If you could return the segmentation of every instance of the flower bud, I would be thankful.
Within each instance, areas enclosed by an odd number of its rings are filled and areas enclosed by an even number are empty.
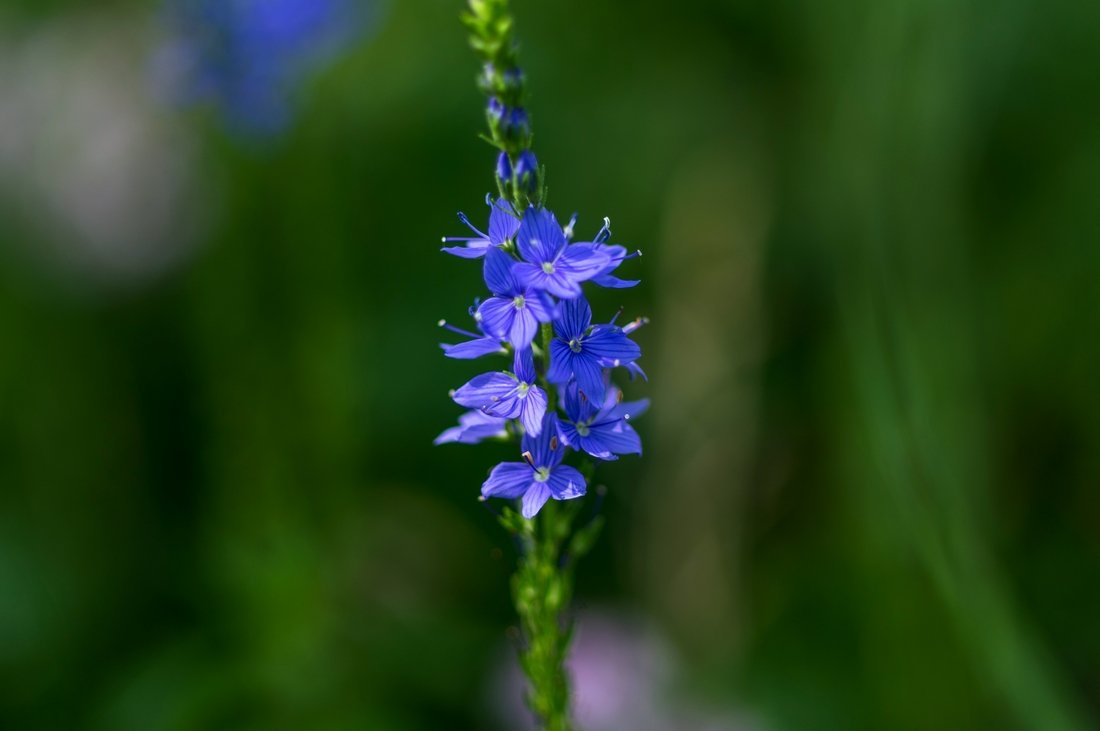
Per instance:
[[[498,158],[496,169],[496,174],[498,178],[503,184],[511,181],[513,173],[513,169],[509,155],[505,152],[501,152]]]
[[[529,150],[525,150],[519,155],[514,168],[514,174],[529,195],[533,195],[537,191],[539,174],[538,163],[534,153]]]
[[[505,133],[517,139],[521,139],[529,136],[529,125],[527,111],[521,107],[517,107],[510,110],[503,120],[503,126]]]

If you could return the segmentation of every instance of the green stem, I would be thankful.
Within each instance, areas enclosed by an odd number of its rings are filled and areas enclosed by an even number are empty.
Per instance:
[[[562,619],[562,613],[568,605],[572,591],[572,570],[563,567],[562,552],[565,540],[570,534],[574,511],[550,500],[534,521],[524,521],[526,553],[521,558],[513,582],[514,599],[523,630],[525,645],[521,653],[521,665],[529,681],[528,703],[539,719],[541,731],[569,731],[573,730],[569,710],[570,688],[565,666],[571,632]]]

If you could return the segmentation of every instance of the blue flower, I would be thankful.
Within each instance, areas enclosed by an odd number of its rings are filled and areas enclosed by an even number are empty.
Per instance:
[[[565,384],[571,378],[575,378],[580,389],[587,398],[599,403],[603,402],[605,391],[603,368],[613,365],[627,365],[641,356],[641,348],[624,334],[623,329],[611,324],[591,326],[591,309],[586,299],[580,297],[560,303],[560,316],[553,321],[555,337],[550,344],[550,366],[547,373],[547,379],[553,383]]]
[[[491,247],[499,247],[514,236],[521,223],[512,210],[511,205],[502,198],[494,202],[488,197],[486,201],[491,208],[488,235],[475,228],[464,213],[459,213],[459,220],[474,232],[476,237],[443,237],[443,243],[465,242],[465,246],[443,247],[441,251],[463,258],[471,259],[484,257],[487,250]]]
[[[172,94],[186,102],[211,101],[220,106],[232,131],[251,136],[269,137],[284,130],[291,123],[291,98],[295,88],[308,72],[335,56],[371,24],[375,3],[337,0],[167,0],[167,15],[170,37],[156,58],[157,72],[172,89]]]
[[[502,343],[503,338],[499,338],[486,334],[479,335],[456,327],[441,319],[439,325],[455,333],[471,338],[467,341],[453,345],[443,343],[439,344],[447,357],[458,359],[473,359],[492,354],[507,354],[507,350]],[[480,322],[475,315],[475,320],[480,328]]]
[[[477,317],[483,330],[490,335],[510,341],[516,349],[523,349],[530,346],[538,330],[539,323],[551,322],[554,305],[546,294],[530,287],[520,286],[512,272],[517,263],[500,248],[491,248],[486,256],[484,271],[485,283],[494,296],[484,301],[477,310]]]
[[[581,283],[599,275],[610,262],[608,255],[600,250],[593,244],[568,244],[564,233],[553,213],[545,209],[530,207],[525,213],[516,235],[516,245],[523,262],[515,266],[514,274],[520,285],[546,291],[557,297],[568,299],[579,297],[582,293]]]
[[[642,454],[641,441],[635,430],[629,425],[629,420],[642,414],[648,409],[649,403],[648,399],[631,402],[621,402],[622,393],[615,387],[608,388],[602,407],[598,409],[578,388],[576,382],[572,382],[563,389],[563,407],[569,420],[561,424],[563,439],[568,446],[602,460],[615,460],[619,454]]]
[[[523,437],[522,446],[525,462],[505,462],[494,467],[481,489],[482,496],[513,499],[522,498],[521,514],[529,520],[536,515],[548,499],[566,500],[583,496],[586,491],[586,483],[582,474],[573,467],[561,464],[566,448],[560,437],[560,428],[556,414],[549,413],[538,437],[528,434]]]
[[[507,418],[491,416],[479,410],[473,410],[465,413],[459,417],[459,426],[450,428],[441,433],[433,442],[437,445],[449,443],[475,444],[485,439],[494,438],[502,438],[507,436],[506,426]]]
[[[516,351],[514,362],[514,373],[500,372],[483,374],[475,377],[454,392],[452,398],[461,405],[481,410],[488,415],[508,419],[519,419],[527,434],[538,435],[542,427],[544,416],[547,410],[547,394],[535,383],[536,377],[531,348]]]

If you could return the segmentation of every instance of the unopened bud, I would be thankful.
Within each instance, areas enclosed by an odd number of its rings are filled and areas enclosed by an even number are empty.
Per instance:
[[[538,181],[539,173],[537,160],[533,152],[526,150],[519,155],[515,165],[514,172],[520,184],[529,195],[533,195],[538,190]]]
[[[501,152],[497,160],[496,171],[497,178],[502,182],[510,182],[512,178],[513,170],[509,155],[505,152]]]

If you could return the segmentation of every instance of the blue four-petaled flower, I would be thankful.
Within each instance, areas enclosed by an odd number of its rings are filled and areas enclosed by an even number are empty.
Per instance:
[[[565,500],[583,496],[586,491],[586,481],[578,470],[562,463],[566,449],[561,439],[557,415],[548,414],[538,437],[526,434],[522,440],[524,462],[505,462],[494,467],[481,489],[482,497],[522,498],[521,514],[529,519],[535,516],[548,499]]]
[[[571,378],[575,379],[581,392],[588,398],[596,402],[602,402],[605,394],[604,370],[606,362],[618,365],[628,365],[641,356],[641,348],[624,333],[623,329],[612,324],[591,326],[592,312],[586,298],[579,297],[560,303],[560,316],[553,321],[555,337],[550,344],[550,366],[547,373],[548,380],[553,383],[566,384]]]
[[[601,274],[611,262],[609,256],[593,244],[569,244],[562,229],[553,213],[547,210],[531,207],[525,213],[516,235],[516,246],[523,261],[515,266],[515,276],[520,285],[548,292],[557,297],[568,299],[579,297],[582,293],[581,283]]]
[[[571,447],[601,460],[614,460],[625,454],[641,454],[642,448],[640,438],[628,421],[642,414],[648,409],[649,399],[627,402],[621,401],[622,392],[613,387],[608,389],[602,406],[597,406],[578,389],[576,382],[571,382],[563,391],[563,405],[568,420],[561,423],[563,440]]]
[[[539,434],[547,407],[547,394],[536,383],[536,376],[531,349],[516,350],[513,373],[505,372],[487,373],[475,377],[454,392],[453,399],[461,405],[481,410],[488,415],[519,420],[526,432],[535,435]]]

